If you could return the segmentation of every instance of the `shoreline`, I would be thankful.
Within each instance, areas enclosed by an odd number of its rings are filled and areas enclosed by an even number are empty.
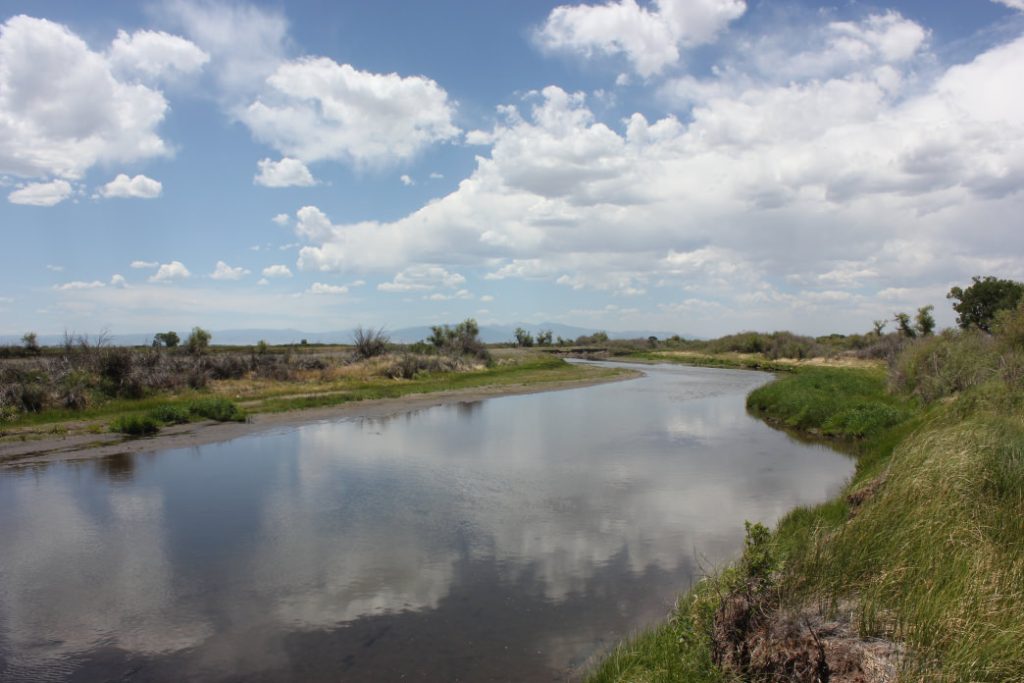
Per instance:
[[[411,394],[397,398],[362,400],[326,407],[310,408],[274,413],[255,413],[244,422],[218,422],[210,420],[166,427],[157,435],[133,438],[114,433],[59,435],[33,440],[0,444],[0,468],[15,467],[73,460],[100,458],[112,455],[142,453],[191,447],[230,440],[277,428],[298,426],[331,420],[380,418],[456,403],[474,402],[494,398],[575,389],[634,379],[645,376],[640,370],[613,376],[526,384],[492,385],[475,388]]]

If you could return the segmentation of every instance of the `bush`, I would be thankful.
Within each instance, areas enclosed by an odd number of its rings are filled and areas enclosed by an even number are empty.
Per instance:
[[[236,421],[240,422],[245,420],[245,414],[238,406],[228,399],[220,398],[206,398],[194,400],[188,404],[188,411],[192,416],[219,421]]]
[[[155,434],[159,431],[160,426],[156,419],[148,415],[124,415],[116,418],[110,423],[110,431],[133,436],[143,436]]]
[[[81,410],[87,407],[89,402],[89,390],[91,378],[88,372],[81,370],[71,370],[60,379],[59,386],[59,401],[66,409]]]
[[[890,365],[890,383],[895,390],[919,396],[928,403],[981,384],[998,377],[999,360],[997,344],[992,337],[976,329],[963,331],[947,330],[936,336],[918,339],[907,345]]]
[[[206,352],[208,349],[212,335],[209,331],[197,326],[192,329],[187,341],[187,348],[189,353],[195,355],[200,355]]]
[[[389,337],[382,327],[376,330],[359,326],[353,332],[352,337],[356,354],[359,358],[366,359],[384,354],[390,341]]]
[[[191,414],[187,407],[172,405],[164,405],[149,411],[148,416],[159,422],[166,424],[183,424],[191,421]]]

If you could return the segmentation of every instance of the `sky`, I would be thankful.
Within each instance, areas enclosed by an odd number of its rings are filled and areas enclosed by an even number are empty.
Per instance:
[[[865,332],[878,320],[931,303],[941,326],[954,324],[946,292],[980,274],[1024,280],[1024,0],[909,0],[884,3],[768,0],[627,0],[574,4],[525,0],[398,2],[156,0],[149,2],[1,1],[0,8],[0,333],[147,333],[170,329],[292,328],[315,332],[374,325],[392,329],[475,318],[483,324],[551,321],[594,328],[663,330],[691,336],[713,336],[748,329],[787,329],[806,334]]]

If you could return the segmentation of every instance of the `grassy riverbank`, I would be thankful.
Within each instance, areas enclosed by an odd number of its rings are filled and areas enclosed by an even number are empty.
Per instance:
[[[403,360],[384,356],[348,363],[296,371],[279,379],[247,373],[237,378],[206,381],[201,389],[182,388],[174,391],[155,391],[143,397],[94,399],[84,408],[53,407],[34,412],[23,412],[0,422],[0,438],[7,442],[79,433],[119,432],[133,436],[150,435],[169,425],[202,420],[243,421],[248,415],[335,406],[357,401],[401,398],[409,395],[486,388],[516,387],[577,382],[597,381],[624,374],[623,370],[570,364],[561,359],[540,354],[515,350],[498,350],[491,364],[469,364],[449,369],[415,371],[410,377],[393,376],[392,368]]]
[[[1024,442],[1024,366],[1020,339],[963,332],[920,340],[894,359],[889,369],[801,367],[750,394],[748,408],[774,425],[837,441],[860,455],[855,476],[841,496],[820,506],[793,510],[770,532],[757,524],[750,528],[743,558],[683,596],[669,621],[623,645],[592,672],[591,681],[728,681],[780,676],[777,680],[813,681],[827,665],[833,681],[860,674],[869,680],[986,681],[1024,680],[1024,609]]]

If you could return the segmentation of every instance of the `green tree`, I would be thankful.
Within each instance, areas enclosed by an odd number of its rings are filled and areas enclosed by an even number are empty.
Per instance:
[[[1024,283],[988,276],[983,277],[975,276],[972,280],[972,284],[965,289],[953,287],[947,295],[947,299],[954,300],[953,308],[958,315],[957,324],[964,329],[975,327],[989,333],[998,311],[1015,309],[1024,297]]]
[[[27,352],[37,354],[40,352],[40,346],[38,342],[38,338],[36,333],[31,331],[25,333],[22,337],[22,343]]]
[[[899,332],[902,336],[909,338],[915,338],[917,335],[915,330],[911,324],[911,318],[908,314],[901,312],[895,314],[894,320],[897,324]]]
[[[932,313],[934,309],[934,305],[928,305],[918,309],[915,319],[915,330],[919,336],[927,336],[932,335],[936,327],[936,322]]]
[[[876,336],[881,337],[884,330],[888,322],[887,320],[874,320],[873,323],[873,331]]]
[[[527,331],[521,327],[515,329],[514,334],[517,346],[522,347],[532,347],[534,344],[534,337]]]
[[[192,329],[187,341],[188,352],[194,355],[199,355],[203,353],[208,349],[212,335],[209,331],[197,326]]]
[[[552,339],[553,335],[551,330],[542,330],[537,332],[536,341],[538,346],[550,346],[552,343]]]
[[[154,346],[164,346],[168,348],[178,347],[180,341],[180,337],[176,332],[171,331],[154,334]]]

